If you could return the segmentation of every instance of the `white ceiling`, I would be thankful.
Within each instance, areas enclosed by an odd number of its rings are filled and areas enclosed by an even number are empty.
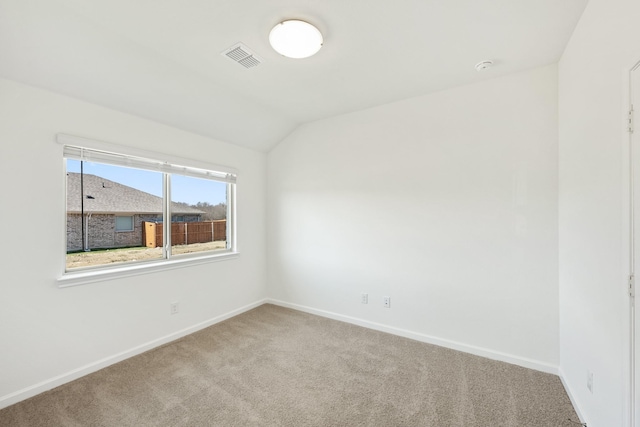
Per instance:
[[[183,0],[0,0],[0,76],[41,87],[253,149],[268,151],[301,123],[441,90],[557,62],[588,0]],[[318,27],[325,37],[324,46],[316,56],[298,61],[277,55],[268,44],[268,33],[278,21],[293,18],[305,19]],[[265,61],[257,67],[247,70],[219,53],[241,41]],[[478,74],[473,65],[488,58],[496,62],[493,68]]]

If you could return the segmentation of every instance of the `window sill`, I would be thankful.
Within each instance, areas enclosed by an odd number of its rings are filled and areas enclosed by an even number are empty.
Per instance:
[[[168,260],[155,261],[125,265],[116,267],[108,267],[99,269],[65,272],[63,276],[57,279],[57,285],[61,288],[76,286],[97,282],[145,274],[203,264],[234,259],[239,256],[239,252],[224,252],[226,253],[192,257],[179,257]]]

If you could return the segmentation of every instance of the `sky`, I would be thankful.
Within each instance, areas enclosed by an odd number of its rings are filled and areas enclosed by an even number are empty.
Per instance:
[[[98,176],[157,196],[162,198],[162,173],[158,172],[110,165],[85,161],[83,167],[84,173]],[[213,205],[220,203],[226,203],[226,183],[210,180],[172,174],[171,179],[171,197],[173,202],[182,202],[193,206],[198,202],[207,202]],[[80,172],[80,161],[67,158],[67,172]]]

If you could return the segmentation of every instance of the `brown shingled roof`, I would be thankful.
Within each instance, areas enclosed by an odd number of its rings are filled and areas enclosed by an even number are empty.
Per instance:
[[[86,212],[98,213],[157,214],[162,214],[162,198],[98,176],[84,173],[84,194],[95,198],[91,199],[85,198],[84,208]],[[67,213],[81,213],[80,189],[80,174],[69,172],[67,176]],[[172,214],[203,214],[200,210],[172,202],[171,208]]]

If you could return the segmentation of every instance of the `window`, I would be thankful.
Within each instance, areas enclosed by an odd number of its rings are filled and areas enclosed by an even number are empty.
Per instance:
[[[205,259],[234,252],[234,227],[233,214],[236,174],[198,167],[184,166],[170,162],[65,144],[64,151],[66,170],[66,256],[65,272],[106,271],[124,267],[130,264],[156,266],[160,263],[170,264],[180,260]]]
[[[125,232],[134,231],[134,227],[133,216],[116,216],[115,219],[115,231],[120,232]]]

